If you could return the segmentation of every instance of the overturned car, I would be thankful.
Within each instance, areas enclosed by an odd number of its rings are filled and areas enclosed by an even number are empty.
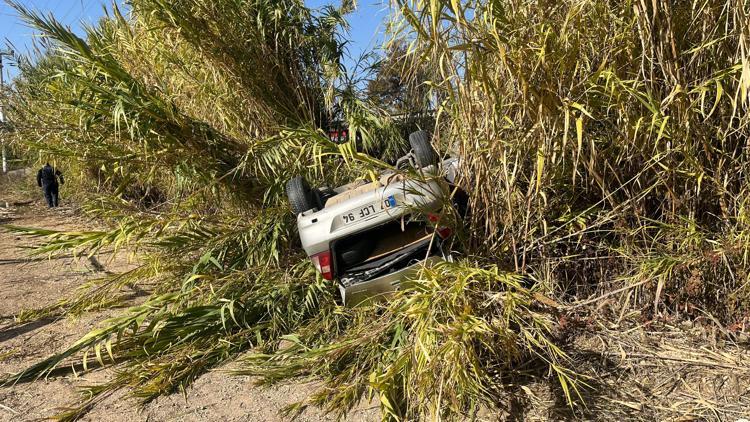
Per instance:
[[[428,265],[438,260],[451,258],[444,249],[444,242],[451,234],[451,229],[438,226],[438,213],[445,204],[451,204],[453,184],[458,166],[458,159],[452,158],[441,161],[431,146],[428,132],[418,131],[409,136],[411,152],[397,161],[396,169],[411,166],[422,172],[425,177],[411,178],[396,172],[385,172],[375,181],[360,180],[335,188],[311,188],[302,177],[293,178],[287,184],[286,190],[292,211],[297,215],[297,224],[302,246],[324,278],[337,281],[345,304],[351,306],[373,297],[381,296],[398,288],[400,281],[417,270],[420,264]]]

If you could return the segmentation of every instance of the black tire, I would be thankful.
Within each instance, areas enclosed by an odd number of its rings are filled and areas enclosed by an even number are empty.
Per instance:
[[[437,163],[438,157],[430,142],[430,134],[426,131],[417,131],[409,134],[409,142],[417,162],[420,168],[429,166]]]
[[[298,215],[312,209],[320,206],[320,204],[316,194],[310,187],[306,180],[301,176],[297,176],[288,181],[286,185],[286,191],[291,209],[294,214]]]

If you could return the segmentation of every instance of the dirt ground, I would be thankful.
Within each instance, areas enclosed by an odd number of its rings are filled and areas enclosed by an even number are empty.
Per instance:
[[[98,257],[102,268],[85,259],[79,260],[70,256],[54,259],[30,259],[23,248],[31,241],[0,229],[0,373],[13,373],[69,346],[104,319],[112,316],[112,311],[87,315],[77,320],[49,320],[21,325],[13,324],[13,316],[26,309],[41,308],[71,294],[75,288],[88,279],[101,275],[101,270],[114,271],[122,270],[131,265],[124,257]],[[143,407],[123,392],[109,397],[95,407],[83,420],[100,421],[266,421],[287,420],[278,411],[286,406],[303,399],[315,389],[313,384],[292,383],[270,388],[256,387],[251,378],[226,374],[220,369],[203,375],[184,395],[178,394],[160,398]],[[0,388],[0,421],[27,421],[48,417],[78,399],[78,388],[105,380],[106,372],[100,370],[78,377],[71,374]],[[10,192],[0,184],[0,224],[57,229],[91,228],[91,223],[83,220],[70,207],[64,206],[49,211],[41,198],[28,202],[32,191],[22,195]],[[380,420],[379,411],[375,405],[365,405],[350,414],[348,419],[356,421]],[[296,420],[303,421],[335,420],[316,409],[308,409]]]

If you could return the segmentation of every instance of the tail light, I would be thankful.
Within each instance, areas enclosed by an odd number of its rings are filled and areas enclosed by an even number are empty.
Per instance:
[[[323,277],[327,280],[333,280],[333,271],[331,259],[331,254],[330,250],[312,256],[311,258],[314,265],[317,271],[321,273]]]
[[[436,231],[439,236],[443,239],[448,238],[452,233],[452,228],[444,226],[439,226],[438,223],[440,219],[439,215],[432,213],[428,213],[427,215],[430,222],[436,225]]]

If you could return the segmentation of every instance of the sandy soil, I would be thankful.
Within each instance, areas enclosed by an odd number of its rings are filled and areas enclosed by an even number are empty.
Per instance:
[[[30,245],[30,240],[0,230],[0,361],[0,373],[11,373],[35,363],[75,342],[81,335],[112,315],[112,311],[87,315],[77,320],[48,320],[21,325],[13,324],[13,316],[26,309],[41,308],[69,295],[84,281],[101,275],[101,268],[84,259],[79,261],[70,256],[54,259],[30,259],[21,247]],[[256,387],[251,378],[228,375],[220,369],[203,375],[186,393],[162,397],[144,406],[122,392],[107,398],[96,406],[83,420],[100,421],[272,421],[289,419],[279,415],[279,410],[306,397],[315,388],[312,384],[292,383],[271,388]],[[98,370],[79,377],[68,374],[28,383],[0,388],[0,421],[25,421],[48,417],[78,399],[78,388],[106,379],[106,370]],[[68,206],[48,211],[40,198],[26,204],[28,199],[9,193],[0,183],[0,224],[61,229],[90,228],[92,224],[83,220]],[[378,408],[370,404],[353,411],[347,419],[357,421],[380,420]],[[99,261],[106,271],[119,271],[131,265],[125,258],[103,256]],[[301,421],[335,420],[316,409],[308,409],[295,420]]]

